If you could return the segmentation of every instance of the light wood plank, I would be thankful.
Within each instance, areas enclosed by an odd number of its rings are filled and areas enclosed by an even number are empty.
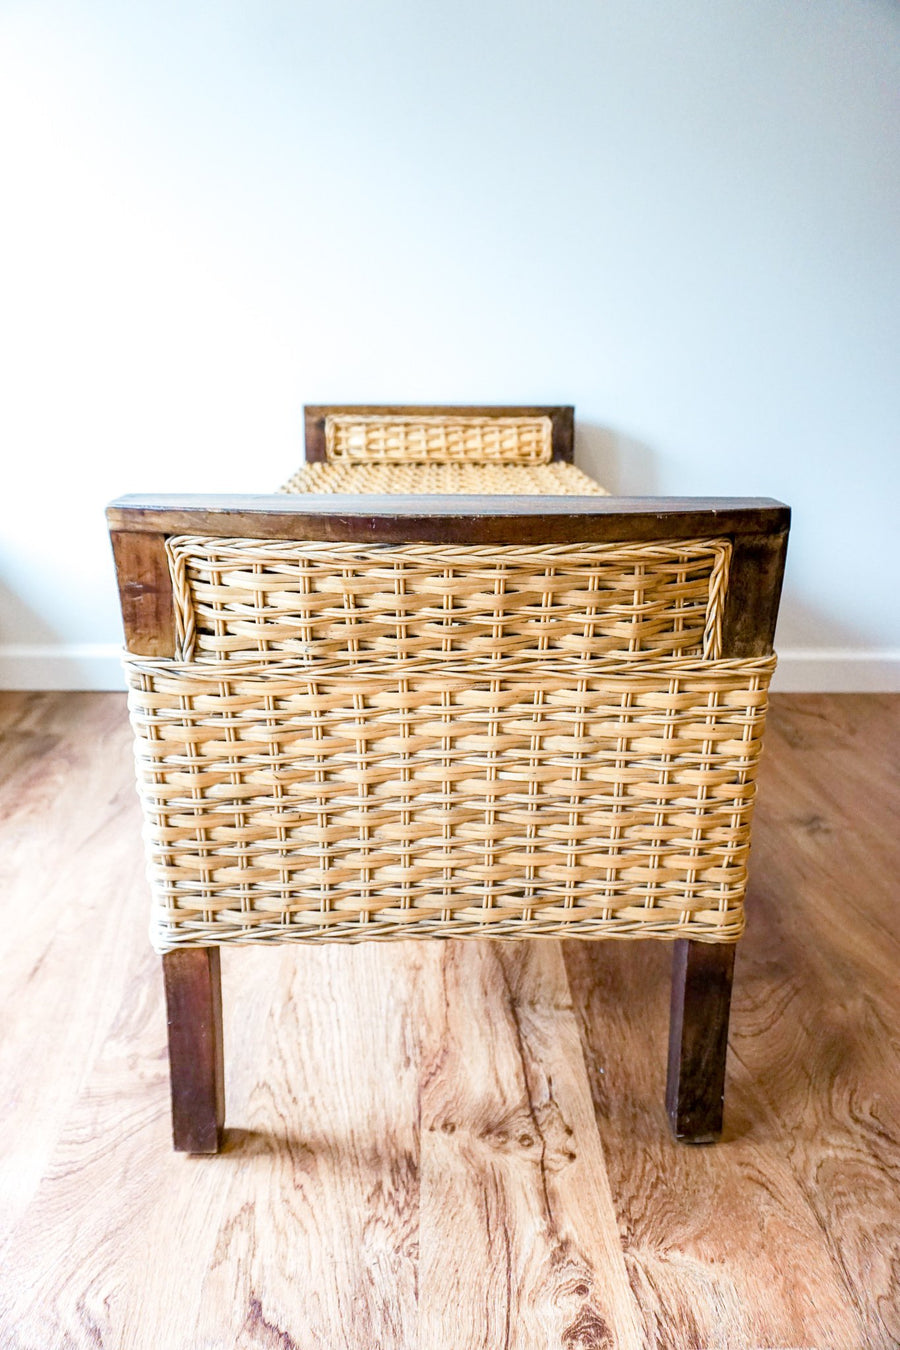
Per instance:
[[[236,1310],[236,1345],[340,1346],[365,1333],[365,1343],[391,1350],[414,1344],[419,1208],[417,1054],[411,1015],[416,975],[416,952],[360,946],[262,952],[276,972],[275,993],[262,1037],[249,1052],[262,1069],[239,1099],[232,1096],[233,1119],[244,1127],[226,1146],[227,1195],[217,1235],[214,1259],[205,1278],[196,1330],[187,1344],[215,1344],[224,1306]]]
[[[632,944],[626,950],[575,942],[567,944],[565,960],[579,1014],[597,1114],[630,1277],[642,1310],[646,1343],[672,1350],[691,1350],[695,1346],[857,1346],[860,1332],[848,1308],[845,1290],[806,1196],[797,1185],[787,1148],[766,1102],[733,1054],[729,1057],[723,1142],[709,1147],[688,1147],[666,1137],[663,1104],[669,953],[654,944]],[[736,971],[732,1032],[743,1020],[741,956]]]
[[[422,981],[422,1169],[420,1302],[422,1350],[450,1345],[526,1347],[591,1344],[624,1350],[641,1346],[637,1311],[628,1283],[565,975],[557,942],[507,945],[478,943],[430,947],[428,977]]]
[[[0,699],[5,715],[0,723],[0,895],[2,899],[3,967],[0,1074],[4,1146],[0,1151],[0,1249],[37,1190],[78,1087],[123,996],[128,965],[117,958],[124,940],[141,927],[119,901],[142,887],[144,867],[133,840],[141,822],[136,797],[122,770],[131,749],[124,714],[124,697],[75,694],[62,716],[59,697],[11,695]]]

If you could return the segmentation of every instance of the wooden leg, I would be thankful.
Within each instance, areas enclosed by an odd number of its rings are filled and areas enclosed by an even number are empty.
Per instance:
[[[675,946],[672,979],[668,1073],[666,1103],[672,1129],[677,1139],[691,1143],[713,1143],[721,1132],[722,1126],[727,1039],[735,950],[735,944],[710,944],[689,940],[677,940]]]
[[[166,997],[174,1147],[176,1151],[195,1153],[214,1153],[219,1149],[224,1121],[224,1079],[220,953],[218,947],[177,949],[162,956]]]

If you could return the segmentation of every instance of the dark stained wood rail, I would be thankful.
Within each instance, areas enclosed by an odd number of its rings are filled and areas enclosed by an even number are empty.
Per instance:
[[[157,534],[196,533],[240,537],[364,541],[470,543],[559,543],[640,541],[746,535],[756,540],[777,539],[790,528],[790,508],[773,499],[540,496],[298,494],[246,495],[134,494],[115,499],[106,510],[110,530]]]

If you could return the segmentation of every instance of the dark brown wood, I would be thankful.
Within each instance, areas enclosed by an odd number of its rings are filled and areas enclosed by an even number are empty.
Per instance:
[[[322,462],[326,461],[326,449],[325,418],[329,409],[322,406],[314,406],[306,405],[304,409],[304,423],[305,457],[307,463]]]
[[[734,539],[723,618],[722,652],[725,657],[749,657],[766,655],[772,652],[785,566],[789,520],[789,516],[783,528],[744,534]]]
[[[569,405],[534,406],[526,405],[307,405],[304,410],[306,462],[320,462],[325,460],[325,419],[329,414],[345,415],[424,416],[447,415],[489,417],[549,417],[551,421],[551,454],[554,461],[572,462],[574,454],[574,407]]]
[[[574,417],[575,411],[573,406],[561,406],[547,410],[552,422],[552,457],[553,461],[574,462],[574,442],[575,428]]]
[[[711,1142],[721,1133],[729,1016],[735,945],[716,946],[685,940],[677,942],[673,962],[667,1092],[667,1108],[675,1137],[686,1142]],[[771,653],[784,574],[789,519],[780,530],[735,535],[723,619],[723,657],[748,657]]]
[[[735,950],[735,944],[710,944],[689,940],[677,940],[673,958],[666,1106],[673,1132],[678,1140],[691,1143],[713,1143],[722,1130],[726,1053]]]
[[[279,494],[262,496],[176,495],[126,495],[109,504],[107,515],[111,529],[158,534],[188,533],[243,537],[396,543],[411,542],[478,543],[572,543],[765,535],[786,531],[790,518],[789,508],[771,499],[569,497],[452,495]]]
[[[213,1153],[219,1150],[224,1123],[224,1075],[220,955],[218,947],[177,949],[162,956],[166,999],[174,1149],[181,1152]]]
[[[110,534],[116,567],[126,648],[134,653],[154,657],[173,656],[175,649],[175,624],[171,583],[165,549],[165,536],[161,533],[148,533],[128,528],[126,523],[125,528],[112,528]]]

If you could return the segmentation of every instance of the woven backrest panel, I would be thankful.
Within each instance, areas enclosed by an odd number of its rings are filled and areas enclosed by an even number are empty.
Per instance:
[[[473,464],[461,462],[415,464],[374,462],[320,462],[302,465],[281,488],[282,492],[299,493],[453,494],[458,493],[505,495],[608,495],[603,487],[571,463],[559,461],[547,464]]]
[[[741,934],[750,824],[772,658],[728,661],[585,662],[563,657],[534,662],[446,661],[374,662],[349,669],[345,663],[206,666],[131,657],[126,664],[154,899],[153,939],[158,950],[208,943],[386,939],[417,936],[682,937],[731,942]]]
[[[730,552],[729,541],[483,547],[439,545],[364,546],[346,543],[288,542],[179,536],[168,540],[180,657],[205,661],[300,659],[306,661],[446,658],[453,655],[509,660],[559,653],[588,659],[616,655],[716,657],[720,652],[721,624]]]
[[[475,463],[536,464],[549,462],[552,454],[552,422],[547,416],[482,416],[467,414],[331,414],[325,418],[325,448],[327,461],[414,463],[460,461]]]

